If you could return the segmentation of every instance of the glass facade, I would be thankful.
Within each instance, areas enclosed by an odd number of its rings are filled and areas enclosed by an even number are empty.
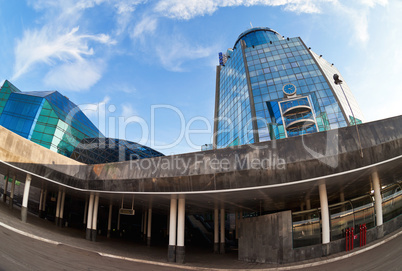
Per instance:
[[[122,161],[126,161],[147,158],[163,156],[163,154],[152,149],[134,142],[110,138],[84,138],[75,149],[71,157],[76,160],[88,164],[96,164],[113,162]]]
[[[218,124],[215,133],[215,140],[217,148],[265,141],[332,129],[354,124],[351,111],[340,87],[331,82],[334,73],[339,73],[334,66],[307,48],[301,39],[297,37],[284,39],[274,30],[267,28],[253,28],[240,35],[225,63],[220,64],[217,82],[219,82],[217,107],[215,111]],[[286,84],[291,84],[297,89],[294,98],[301,98],[297,102],[309,102],[310,111],[289,116],[284,119],[282,113],[284,112],[282,107],[289,104],[283,102],[288,98],[284,93],[283,89]],[[364,119],[358,106],[348,86],[344,82],[342,86],[352,108],[357,122],[361,123]],[[304,124],[289,130],[287,125],[296,120],[301,120],[307,118],[313,120],[313,124],[305,126],[307,122],[300,121]],[[254,134],[252,126],[257,130]]]
[[[56,91],[30,92],[22,92],[6,80],[0,90],[0,125],[19,135],[44,147],[66,156],[85,163],[101,163],[123,161],[131,159],[138,159],[164,155],[152,149],[135,143],[122,140],[106,138],[76,105],[67,98]],[[92,146],[91,150],[82,149],[76,150],[77,146],[83,147],[87,143],[96,143],[103,142],[103,144],[97,144],[98,150]]]

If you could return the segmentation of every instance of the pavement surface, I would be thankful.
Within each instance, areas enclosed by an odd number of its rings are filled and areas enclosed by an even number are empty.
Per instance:
[[[237,260],[237,251],[232,251],[223,255],[214,254],[208,249],[186,247],[186,264],[178,265],[167,262],[167,246],[155,246],[147,247],[145,243],[113,238],[109,239],[99,235],[96,242],[87,241],[83,230],[57,227],[51,222],[29,214],[27,223],[22,223],[20,219],[20,209],[16,206],[12,211],[1,200],[0,205],[0,271],[49,270],[199,270],[247,270],[251,269],[274,270],[393,270],[402,270],[402,231],[397,232],[362,248],[358,248],[351,252],[345,252],[323,258],[306,261],[295,264],[283,265],[248,263]]]

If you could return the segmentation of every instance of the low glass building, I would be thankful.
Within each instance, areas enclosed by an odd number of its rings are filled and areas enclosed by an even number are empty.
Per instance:
[[[152,149],[133,142],[122,140],[106,138],[78,107],[66,97],[56,91],[30,92],[22,92],[7,80],[6,80],[0,90],[0,125],[23,137],[51,150],[84,163],[96,164],[98,163],[124,161],[131,159],[139,159],[147,157],[161,156],[162,154]],[[87,146],[91,143],[92,149],[84,149],[83,146]],[[119,150],[123,150],[124,155],[119,155]],[[103,142],[102,144],[93,145],[96,143]],[[81,147],[76,150],[77,146]]]
[[[88,164],[96,164],[113,162],[120,161],[127,161],[153,157],[164,156],[162,153],[137,143],[119,139],[107,138],[86,138],[82,140],[75,149],[71,156],[72,159]]]
[[[332,78],[334,74],[340,74],[334,65],[329,63],[306,46],[300,37],[286,39],[277,32],[267,27],[256,27],[243,32],[237,39],[233,48],[228,49],[226,53],[219,53],[219,60],[220,64],[217,68],[214,137],[214,146],[218,148],[247,144],[283,138],[344,127],[356,123],[361,123],[364,119],[363,115],[349,88],[346,83],[341,84],[348,99],[346,100],[340,86],[336,85]],[[349,110],[348,101],[353,111]]]

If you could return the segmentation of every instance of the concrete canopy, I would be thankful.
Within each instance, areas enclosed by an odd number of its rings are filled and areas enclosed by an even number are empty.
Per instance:
[[[359,125],[364,157],[360,157],[360,148],[354,126],[302,136],[223,149],[122,162],[87,166],[42,147],[0,127],[0,174],[14,176],[20,181],[24,183],[26,174],[32,174],[32,185],[40,188],[44,186],[49,190],[57,191],[59,187],[64,187],[67,193],[83,198],[91,192],[96,192],[100,194],[101,199],[114,199],[118,205],[123,194],[128,205],[135,194],[135,207],[147,206],[151,200],[155,208],[164,212],[168,210],[170,194],[186,194],[186,212],[198,213],[211,210],[217,204],[223,204],[228,211],[240,210],[249,211],[271,211],[297,209],[308,197],[313,208],[320,206],[317,186],[321,181],[326,183],[329,203],[339,201],[339,193],[343,191],[346,199],[368,193],[372,190],[370,177],[373,172],[378,171],[382,186],[401,180],[402,174],[402,116]]]

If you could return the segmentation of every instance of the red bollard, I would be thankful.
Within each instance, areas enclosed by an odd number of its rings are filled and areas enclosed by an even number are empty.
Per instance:
[[[351,230],[351,234],[350,235],[351,239],[350,244],[351,242],[351,250],[353,250],[354,246],[354,229],[352,226]]]
[[[364,235],[363,239],[364,243],[363,245],[366,245],[366,236],[367,230],[366,223],[364,223],[363,226]]]
[[[346,239],[345,237],[346,243],[346,251],[349,251],[349,243],[348,245],[349,237],[349,229],[348,227],[345,231],[345,235]]]
[[[361,224],[359,227],[359,243],[361,248],[363,241],[363,239],[362,241],[363,237],[363,233],[362,226]]]

